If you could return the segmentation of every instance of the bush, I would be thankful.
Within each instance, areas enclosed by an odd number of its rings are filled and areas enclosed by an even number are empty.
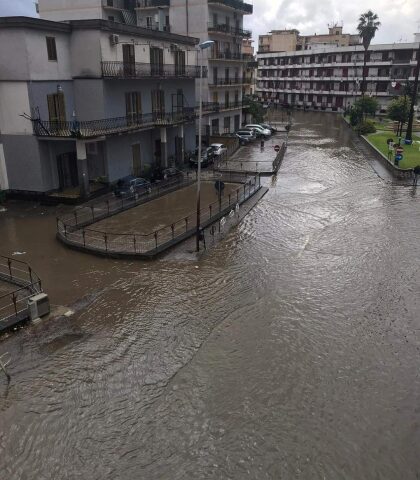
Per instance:
[[[349,118],[351,126],[355,127],[357,125],[361,122],[363,116],[363,112],[358,108],[356,107],[352,107],[350,111],[350,116]]]
[[[370,134],[376,132],[376,129],[373,121],[371,120],[365,120],[361,122],[360,122],[358,126],[357,127],[358,132],[362,135]]]

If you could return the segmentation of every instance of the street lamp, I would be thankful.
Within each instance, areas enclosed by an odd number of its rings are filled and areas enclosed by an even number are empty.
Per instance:
[[[198,149],[197,177],[197,214],[196,237],[196,249],[198,253],[200,249],[200,198],[201,176],[201,161],[202,139],[202,92],[203,70],[203,50],[213,46],[215,42],[211,40],[208,40],[203,42],[198,45],[201,53],[200,64],[200,71],[199,94],[199,120],[198,124],[199,128]]]

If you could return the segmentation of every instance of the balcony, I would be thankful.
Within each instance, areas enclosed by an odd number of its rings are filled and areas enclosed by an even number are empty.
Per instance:
[[[139,9],[147,8],[168,7],[170,6],[170,0],[137,0],[137,4],[136,8]]]
[[[221,78],[219,79],[214,79],[213,82],[209,82],[209,87],[218,87],[235,86],[239,86],[248,83],[252,83],[246,78]]]
[[[108,135],[116,135],[151,128],[169,126],[194,121],[197,115],[197,110],[194,108],[184,108],[181,110],[168,113],[158,112],[143,114],[137,114],[128,116],[86,121],[44,121],[40,119],[36,119],[32,120],[34,134],[39,137],[49,137],[64,138],[85,139],[98,137]]]
[[[219,52],[213,51],[210,56],[210,60],[221,60],[234,61],[249,62],[247,61],[253,60],[253,56],[250,54],[245,54],[234,52],[229,51]]]
[[[253,12],[253,5],[242,2],[244,1],[238,0],[208,0],[208,4],[214,4],[221,5],[237,10],[241,11],[244,14],[252,14]]]
[[[168,78],[172,79],[187,78],[194,79],[200,77],[200,67],[195,65],[158,64],[142,63],[127,63],[115,61],[106,61],[101,62],[102,70],[102,74],[104,78],[134,79],[149,78]],[[207,77],[207,69],[203,67],[203,77]]]
[[[252,32],[250,30],[246,30],[239,28],[233,27],[229,25],[225,24],[220,24],[216,25],[210,24],[208,26],[208,30],[210,33],[214,32],[219,33],[223,33],[229,35],[242,37],[246,38],[250,38],[252,36]]]

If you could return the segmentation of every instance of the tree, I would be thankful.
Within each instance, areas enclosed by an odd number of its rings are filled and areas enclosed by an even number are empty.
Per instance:
[[[248,104],[248,113],[250,113],[253,119],[253,122],[258,123],[259,123],[263,122],[264,118],[265,111],[260,102],[256,101],[250,97],[246,97],[243,102]]]
[[[411,95],[411,102],[409,114],[408,124],[406,134],[406,140],[412,141],[412,132],[414,116],[414,108],[417,101],[417,94],[419,81],[420,67],[420,44],[416,54],[417,56],[417,63],[415,68],[414,77],[415,77]]]
[[[402,133],[403,126],[407,121],[409,117],[410,108],[406,97],[405,95],[393,99],[388,106],[387,115],[391,120],[398,122],[397,135],[401,135]]]
[[[363,97],[366,91],[366,71],[367,57],[368,49],[372,40],[374,37],[376,32],[381,24],[378,19],[378,15],[369,10],[365,13],[361,14],[357,28],[360,37],[364,48],[364,59],[362,77],[362,83],[361,87],[362,97]]]
[[[355,102],[354,103],[354,108],[358,109],[364,117],[369,116],[374,116],[379,106],[378,102],[376,98],[370,96],[366,96],[359,99]]]

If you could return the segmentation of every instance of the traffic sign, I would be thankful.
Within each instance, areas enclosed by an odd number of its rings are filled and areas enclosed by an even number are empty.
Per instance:
[[[279,145],[275,145],[274,150],[276,151],[274,152],[279,152],[280,150],[280,146]]]

